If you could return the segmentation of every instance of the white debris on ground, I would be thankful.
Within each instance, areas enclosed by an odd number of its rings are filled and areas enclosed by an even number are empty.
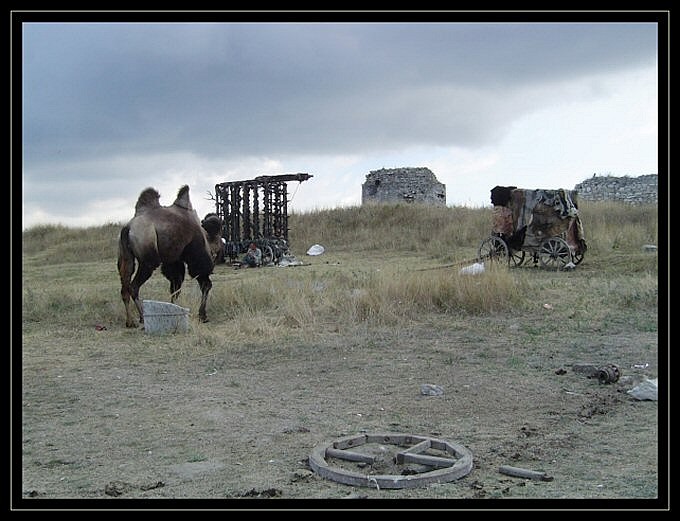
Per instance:
[[[322,245],[316,244],[310,247],[306,253],[311,256],[315,256],[320,255],[324,253],[325,249]]]
[[[442,387],[438,385],[434,384],[421,384],[420,389],[422,395],[431,396],[439,396],[443,395],[444,391]]]
[[[459,273],[462,274],[478,275],[479,274],[484,273],[485,269],[483,263],[475,263],[465,267],[460,270]]]
[[[288,256],[283,256],[280,260],[278,264],[279,267],[283,267],[303,265],[305,264],[292,255],[286,255]]]
[[[651,379],[645,378],[642,382],[635,387],[626,392],[638,400],[643,400],[658,401],[658,378]]]

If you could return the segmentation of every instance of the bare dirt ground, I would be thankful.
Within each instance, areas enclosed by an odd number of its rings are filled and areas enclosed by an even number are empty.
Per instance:
[[[13,462],[20,472],[18,508],[227,508],[353,508],[600,508],[633,500],[632,507],[656,507],[655,498],[664,495],[664,475],[659,474],[660,411],[659,402],[634,400],[626,391],[643,377],[658,375],[658,332],[640,330],[624,311],[614,311],[605,321],[556,327],[539,303],[535,314],[507,313],[481,316],[424,314],[421,321],[402,328],[373,327],[369,324],[328,328],[310,337],[293,334],[276,342],[230,343],[227,323],[214,316],[210,323],[191,326],[224,333],[224,347],[208,352],[187,348],[185,334],[160,338],[125,328],[123,322],[100,329],[62,324],[42,330],[24,329],[21,386],[21,450]],[[342,437],[366,433],[403,433],[438,438],[461,444],[473,452],[472,472],[455,481],[405,489],[351,486],[321,477],[308,466],[312,449]],[[572,370],[573,363],[617,364],[624,374],[618,382],[604,385]],[[549,481],[525,479],[499,473],[503,464],[547,473]],[[386,467],[407,476],[419,470],[413,466],[392,464],[394,446],[382,445]],[[367,474],[382,471],[377,466],[328,461]],[[439,397],[421,394],[421,384],[438,384],[445,391]]]

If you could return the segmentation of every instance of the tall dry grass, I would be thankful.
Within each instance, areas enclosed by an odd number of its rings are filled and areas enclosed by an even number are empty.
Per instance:
[[[373,254],[396,252],[417,252],[433,258],[448,257],[453,250],[476,246],[489,231],[491,209],[474,209],[463,207],[437,207],[422,205],[384,204],[369,204],[360,206],[328,210],[320,210],[297,214],[293,213],[289,218],[291,247],[295,251],[305,251],[312,244],[328,245],[337,250]]]
[[[235,272],[227,265],[216,266],[208,310],[210,316],[231,322],[231,333],[242,342],[252,336],[273,341],[286,334],[312,334],[316,331],[339,330],[348,325],[365,323],[398,327],[429,313],[476,315],[526,309],[536,304],[531,298],[539,284],[556,284],[554,291],[558,294],[569,281],[526,270],[489,267],[483,277],[461,275],[457,268],[433,269],[440,265],[471,259],[490,230],[491,208],[442,208],[402,205],[369,205],[357,207],[292,214],[289,221],[292,252],[312,265],[293,268],[265,268]],[[53,226],[38,226],[23,232],[22,315],[25,327],[42,323],[73,328],[96,321],[112,324],[124,323],[123,307],[119,297],[120,285],[116,270],[117,238],[121,224],[112,224],[82,229]],[[581,203],[581,212],[588,248],[583,264],[584,279],[590,270],[607,271],[607,282],[594,279],[586,295],[569,297],[589,307],[600,301],[604,310],[610,304],[635,307],[654,306],[658,293],[658,256],[642,254],[641,245],[658,243],[658,220],[655,206],[633,207],[619,203]],[[158,272],[142,287],[143,298],[168,300],[168,282]],[[223,341],[223,334],[201,326],[194,328],[196,343],[210,345]],[[199,294],[196,282],[186,279],[179,304],[194,309]],[[324,244],[328,252],[312,261],[303,254],[314,243]]]

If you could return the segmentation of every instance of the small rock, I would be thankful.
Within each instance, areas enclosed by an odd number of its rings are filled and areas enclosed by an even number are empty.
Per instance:
[[[428,396],[439,396],[443,395],[444,391],[442,387],[438,385],[432,384],[421,384],[420,389],[422,394]]]
[[[121,481],[113,481],[105,485],[104,493],[110,496],[117,497],[129,491],[131,488],[129,484]]]

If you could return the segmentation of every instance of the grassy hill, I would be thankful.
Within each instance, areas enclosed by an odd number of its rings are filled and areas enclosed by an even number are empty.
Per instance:
[[[557,275],[531,266],[529,260],[520,268],[491,270],[484,278],[458,276],[459,267],[474,261],[480,241],[490,234],[491,209],[445,208],[404,205],[375,205],[293,214],[289,218],[291,251],[308,266],[285,269],[273,268],[235,273],[228,265],[218,265],[213,276],[214,286],[208,308],[214,317],[240,318],[239,323],[248,324],[251,320],[268,325],[265,329],[272,332],[293,323],[296,328],[315,328],[320,322],[349,323],[369,319],[376,323],[400,323],[426,312],[463,312],[478,313],[531,308],[541,286],[546,283],[569,288],[560,299],[588,302],[591,309],[599,302],[608,307],[615,299],[655,308],[657,296],[658,255],[643,251],[643,245],[658,243],[657,206],[630,206],[619,203],[583,203],[581,213],[588,250],[575,273]],[[83,313],[83,309],[98,309],[100,322],[120,323],[123,315],[116,269],[117,239],[121,223],[78,229],[56,226],[39,226],[23,232],[23,321],[70,321],[91,320],[91,313]],[[143,298],[167,300],[168,285],[159,270],[142,289]],[[181,304],[193,308],[194,281],[186,280]],[[318,243],[327,249],[321,257],[306,257],[308,246]],[[596,284],[579,285],[592,279],[603,281]]]

